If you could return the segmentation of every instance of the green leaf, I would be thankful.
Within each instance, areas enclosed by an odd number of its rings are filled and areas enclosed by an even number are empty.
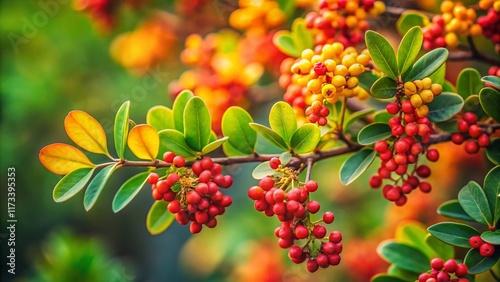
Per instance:
[[[344,129],[346,130],[350,128],[356,121],[369,115],[375,112],[376,111],[371,109],[367,109],[365,110],[361,110],[349,115],[345,118],[345,122]]]
[[[129,119],[130,101],[125,101],[127,102],[123,103],[117,112],[115,119],[114,128],[114,141],[117,154],[120,159],[123,159],[125,147],[126,147],[127,138],[129,126]]]
[[[117,167],[118,163],[104,167],[94,178],[90,183],[87,188],[85,192],[84,199],[84,206],[87,212],[92,208],[103,189],[105,185]]]
[[[425,238],[426,243],[430,248],[434,250],[437,255],[437,257],[439,257],[446,261],[447,259],[454,258],[454,247],[441,241],[431,234],[427,234]]]
[[[455,116],[459,112],[460,112],[464,104],[464,101],[461,96],[453,93],[442,93],[438,96],[436,96],[432,102],[428,104],[429,112],[427,116],[431,122],[440,122],[448,120]]]
[[[184,112],[187,102],[193,97],[194,97],[193,93],[189,90],[183,90],[176,98],[173,105],[172,112],[174,121],[175,129],[176,129],[181,132],[184,132]]]
[[[374,115],[374,122],[379,123],[388,123],[389,121],[394,115],[389,114],[385,109],[383,110],[377,111]]]
[[[492,225],[496,225],[500,217],[500,195],[499,197],[500,191],[500,166],[496,166],[488,172],[484,180],[484,192],[486,196],[491,212],[493,216],[493,220]]]
[[[303,50],[298,50],[298,49],[295,45],[293,37],[292,37],[290,32],[286,31],[279,31],[274,34],[273,38],[273,42],[276,47],[283,53],[291,57],[297,58],[301,56],[301,51]]]
[[[462,112],[472,112],[476,114],[478,118],[479,119],[480,119],[486,115],[480,103],[479,95],[475,94],[467,97],[465,100]]]
[[[493,138],[492,140],[491,138],[490,144],[486,149],[485,151],[486,155],[491,162],[497,165],[500,164],[500,138]]]
[[[271,109],[269,117],[269,122],[271,129],[281,136],[286,143],[289,144],[293,134],[294,134],[297,129],[297,123],[296,119],[295,114],[292,107],[288,103],[284,102],[276,102]]]
[[[389,77],[381,77],[373,84],[370,90],[370,94],[371,93],[373,97],[381,99],[388,99],[394,97],[396,93],[397,88],[397,84],[396,81]]]
[[[386,273],[392,277],[398,277],[399,279],[403,279],[403,281],[413,281],[414,278],[419,276],[420,273],[403,269],[396,266],[392,264],[392,265],[389,266]]]
[[[485,87],[480,91],[479,96],[480,102],[483,109],[487,114],[495,120],[495,121],[500,122],[500,92],[488,87]]]
[[[481,239],[482,237],[483,241],[496,245],[500,245],[500,230],[496,230],[494,231],[486,231],[481,234]]]
[[[174,129],[175,127],[173,118],[173,114],[172,110],[167,107],[163,106],[155,106],[151,108],[150,108],[147,114],[146,119],[146,123],[152,126],[158,131],[165,129]]]
[[[479,73],[476,69],[472,68],[464,68],[459,74],[457,80],[457,93],[465,99],[469,96],[474,94],[478,94],[484,84],[481,81],[481,77]]]
[[[374,150],[365,148],[359,151],[352,155],[348,158],[346,160],[342,165],[340,169],[340,179],[343,185],[347,185],[351,183],[361,175],[369,166],[373,161],[377,153]]]
[[[396,24],[397,29],[400,34],[403,35],[407,33],[411,28],[417,26],[422,27],[426,26],[429,22],[429,21],[428,17],[424,14],[416,11],[414,11],[409,10],[404,12],[398,20]]]
[[[282,0],[277,0],[280,10],[284,11],[286,13],[287,17],[291,17],[293,14],[296,8],[295,6],[295,2],[294,1]]]
[[[211,120],[209,112],[205,104],[201,98],[197,97],[193,97],[188,101],[184,110],[184,134],[187,144],[195,151],[199,152],[209,143],[211,132]]]
[[[380,77],[371,72],[366,71],[364,72],[358,76],[359,82],[359,84],[357,84],[365,90],[369,92],[374,82]]]
[[[447,49],[443,48],[437,48],[422,56],[418,61],[416,61],[411,70],[403,79],[405,81],[413,81],[418,79],[422,79],[431,75],[441,67],[446,61],[449,53]]]
[[[257,166],[255,168],[252,172],[252,177],[255,179],[259,180],[267,176],[271,176],[277,173],[276,172],[276,171],[270,167],[269,162],[270,161],[266,161],[261,163]]]
[[[380,34],[376,32],[370,30],[366,32],[365,37],[366,44],[373,61],[378,68],[388,76],[394,80],[396,80],[398,73],[398,65],[396,57],[394,50],[388,41]]]
[[[427,231],[424,225],[415,221],[410,221],[398,224],[396,228],[394,240],[400,243],[403,243],[416,248],[423,252],[429,259],[435,258],[437,254],[427,245],[426,240]]]
[[[287,151],[282,153],[281,153],[279,157],[279,159],[281,163],[282,166],[286,166],[292,158],[293,157],[291,153]]]
[[[466,248],[470,248],[469,241],[470,236],[476,236],[480,234],[476,229],[468,225],[463,224],[459,223],[447,222],[443,222],[441,223],[435,224],[429,227],[428,230],[431,234],[440,240],[448,244],[455,246]]]
[[[134,197],[138,194],[142,187],[146,184],[148,176],[149,176],[150,172],[146,171],[138,174],[134,176],[129,179],[120,187],[115,196],[113,200],[112,207],[113,212],[117,213],[130,203]]]
[[[435,123],[436,126],[443,131],[451,133],[455,133],[457,131],[458,121],[455,119],[451,119],[446,121]]]
[[[296,49],[301,50],[310,49],[314,47],[314,43],[313,36],[310,30],[306,28],[305,24],[305,20],[302,18],[297,18],[293,21],[291,29],[292,32],[291,35]],[[289,2],[294,2],[292,1],[286,1]]]
[[[446,202],[445,202],[439,206],[437,211],[439,215],[443,215],[443,216],[455,219],[464,220],[473,222],[475,220],[469,216],[463,209],[458,200],[450,200]]]
[[[202,154],[207,154],[215,150],[228,140],[228,137],[223,137],[221,138],[216,140],[206,145],[202,150]]]
[[[488,270],[496,264],[500,256],[500,252],[496,251],[493,255],[494,256],[486,257],[481,256],[479,249],[470,249],[466,255],[464,260],[464,264],[468,267],[468,274],[478,274],[484,272]]]
[[[471,181],[461,189],[458,195],[458,199],[460,204],[467,214],[473,218],[477,222],[490,226],[492,225],[493,217],[485,193],[479,184],[473,181]]]
[[[320,140],[321,136],[319,127],[315,124],[310,123],[306,123],[297,129],[293,134],[290,141],[291,149],[297,154],[301,154],[308,153],[314,150]]]
[[[160,146],[160,152],[170,151],[177,155],[185,157],[189,157],[197,155],[186,142],[184,135],[180,132],[176,130],[170,129],[166,129],[159,132]]]
[[[146,225],[149,232],[153,235],[157,235],[163,232],[173,223],[175,216],[167,210],[168,203],[162,200],[155,202],[151,207],[148,213],[146,221]]]
[[[447,92],[456,93],[456,89],[454,85],[450,82],[446,80],[445,80],[442,86],[443,88],[443,92]]]
[[[63,177],[56,185],[53,191],[53,198],[55,202],[62,202],[67,200],[77,194],[87,183],[90,179],[94,171],[94,168],[89,168],[85,167],[73,171]]]
[[[265,139],[275,146],[284,150],[289,150],[288,146],[283,138],[274,131],[271,129],[265,126],[255,123],[250,123],[249,126]]]
[[[500,77],[496,76],[484,76],[481,80],[486,83],[488,83],[492,86],[497,89],[500,89]]]
[[[378,274],[372,278],[371,281],[372,282],[405,282],[407,281],[395,276],[384,274]]]
[[[403,73],[412,66],[414,61],[418,55],[422,45],[423,39],[423,35],[421,27],[415,26],[408,30],[402,39],[397,52],[398,68],[399,74]]]
[[[222,144],[222,147],[225,155],[229,157],[234,156],[239,156],[250,155],[252,154],[247,154],[240,151],[233,147],[229,142],[226,142]]]
[[[395,265],[400,268],[407,270],[421,273],[426,272],[429,268],[430,260],[419,250],[413,247],[400,243],[388,240],[389,241],[382,242],[377,249],[377,253],[385,260]]]
[[[431,75],[429,77],[431,78],[432,82],[432,83],[443,84],[445,80],[446,70],[446,63],[444,63],[440,68]]]
[[[227,109],[223,116],[221,125],[223,134],[229,137],[228,143],[234,148],[241,152],[245,154],[252,154],[254,151],[255,145],[257,141],[257,133],[250,127],[249,123],[253,122],[253,120],[249,113],[243,109],[239,107],[234,106]]]
[[[383,140],[393,135],[392,134],[391,129],[389,125],[385,123],[373,123],[366,126],[362,129],[361,130],[358,135],[358,142],[362,145],[367,145],[372,144],[380,140]]]

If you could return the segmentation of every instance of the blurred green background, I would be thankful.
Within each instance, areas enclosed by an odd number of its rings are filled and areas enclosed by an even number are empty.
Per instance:
[[[469,158],[468,166],[454,167],[452,156],[433,167],[442,176],[436,186],[440,190],[428,202],[420,203],[419,195],[412,196],[414,204],[407,206],[405,212],[398,212],[382,198],[379,191],[371,191],[366,184],[371,172],[367,173],[348,188],[341,186],[338,179],[338,168],[344,156],[319,163],[312,174],[322,188],[312,199],[321,200],[322,211],[333,210],[337,219],[329,229],[343,231],[345,246],[353,245],[349,254],[343,254],[343,264],[311,275],[306,273],[304,265],[292,265],[286,257],[288,253],[278,248],[273,233],[279,222],[275,219],[267,218],[254,210],[252,202],[246,195],[246,189],[257,182],[250,177],[253,164],[225,168],[235,177],[235,186],[227,192],[235,202],[220,219],[218,227],[192,237],[187,228],[176,223],[163,234],[153,237],[145,228],[146,215],[153,201],[148,191],[142,191],[129,206],[117,214],[112,213],[111,202],[114,194],[123,182],[136,171],[132,168],[123,169],[114,175],[94,208],[86,213],[82,205],[83,192],[63,204],[52,201],[52,189],[61,177],[51,174],[38,161],[39,150],[49,144],[59,142],[73,144],[64,131],[63,121],[69,111],[77,109],[84,110],[100,121],[107,133],[111,148],[111,129],[115,112],[124,101],[131,100],[131,118],[138,123],[144,123],[147,110],[154,105],[171,105],[166,86],[172,79],[176,79],[183,69],[176,58],[158,67],[163,75],[156,86],[139,95],[133,90],[143,85],[144,78],[132,75],[111,59],[109,47],[114,37],[121,32],[133,29],[146,12],[123,12],[118,29],[106,35],[100,33],[86,15],[74,11],[69,0],[57,5],[57,12],[48,16],[40,3],[60,3],[53,1],[0,1],[1,49],[1,76],[0,80],[1,116],[1,186],[6,188],[7,168],[14,167],[16,171],[16,276],[5,272],[7,248],[6,211],[6,189],[2,189],[0,234],[1,242],[2,281],[106,281],[253,281],[265,277],[270,281],[361,281],[366,278],[350,268],[373,262],[372,271],[384,271],[387,266],[375,254],[375,247],[381,240],[390,237],[396,223],[403,219],[414,218],[428,223],[437,221],[434,209],[438,203],[456,196],[455,189],[472,178],[481,181],[486,169],[477,158]],[[267,104],[252,112],[256,119],[264,123],[271,104]],[[261,142],[259,146],[265,151],[270,149]]]

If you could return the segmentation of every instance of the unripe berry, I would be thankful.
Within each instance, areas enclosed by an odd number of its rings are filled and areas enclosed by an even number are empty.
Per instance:
[[[421,118],[426,117],[428,114],[429,110],[427,105],[422,105],[418,107],[415,111],[416,115]]]
[[[435,96],[437,96],[441,94],[442,92],[442,85],[435,83],[433,84],[432,84],[430,89],[434,95]]]
[[[410,96],[416,93],[417,88],[413,82],[406,82],[404,85],[405,95],[409,97]]]
[[[434,97],[434,95],[432,91],[430,90],[422,90],[424,91],[420,92],[420,96],[423,102],[425,103],[429,103],[433,101]]]

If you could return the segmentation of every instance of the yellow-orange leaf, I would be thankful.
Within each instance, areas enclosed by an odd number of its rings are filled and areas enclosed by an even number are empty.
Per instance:
[[[128,138],[128,146],[131,150],[138,158],[143,159],[148,159],[152,160],[156,159],[159,149],[159,136],[157,131],[152,126],[145,124],[135,126],[129,133]]]
[[[71,140],[84,149],[90,152],[95,153],[108,155],[107,142],[106,135],[100,123],[87,113],[82,111],[75,110],[70,112],[65,119],[64,124],[67,133]]]
[[[39,154],[39,158],[42,164],[50,171],[56,174],[63,175],[67,174],[75,170],[80,168],[91,167],[95,166],[87,157],[83,152],[76,148],[70,145],[61,143],[55,143],[42,148]]]

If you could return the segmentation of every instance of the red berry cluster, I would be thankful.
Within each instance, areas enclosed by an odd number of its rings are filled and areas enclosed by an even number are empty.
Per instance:
[[[450,281],[455,282],[468,282],[469,280],[463,277],[468,274],[468,269],[466,265],[461,263],[457,263],[454,259],[450,259],[445,262],[440,258],[433,258],[430,263],[431,268],[430,272],[423,273],[419,276],[418,281],[421,282],[446,282]]]
[[[232,176],[222,174],[222,165],[213,162],[211,158],[206,157],[192,164],[191,169],[184,167],[185,163],[184,157],[176,156],[171,152],[166,152],[163,157],[165,162],[171,163],[176,167],[171,167],[169,173],[165,179],[160,179],[157,173],[151,173],[148,177],[148,181],[152,186],[152,195],[155,200],[162,200],[169,202],[167,209],[174,214],[177,221],[184,226],[190,223],[190,232],[193,234],[199,233],[202,229],[202,225],[212,228],[217,225],[216,215],[221,215],[225,212],[225,208],[231,205],[232,201],[231,196],[223,195],[219,188],[229,188],[233,182]]]
[[[339,42],[346,46],[353,46],[363,40],[363,33],[368,29],[369,25],[367,18],[368,15],[375,17],[386,10],[383,1],[365,0],[361,0],[349,1],[345,0],[331,1],[323,0],[319,2],[319,12],[311,12],[306,15],[305,19],[307,28],[312,29],[314,36],[315,44],[321,46],[328,43]]]
[[[500,77],[500,67],[498,66],[493,66],[489,68],[488,73],[489,76],[495,76]],[[485,83],[485,86],[488,87],[495,88],[495,89],[500,90],[494,87],[490,84],[489,83]]]
[[[477,115],[471,112],[466,112],[458,122],[458,132],[451,135],[452,142],[458,145],[465,143],[464,148],[466,152],[470,154],[474,154],[478,152],[480,148],[484,148],[490,145],[490,139],[488,134],[483,132],[482,128],[477,124],[478,120]],[[466,138],[470,138],[475,139],[466,141]]]
[[[477,23],[482,27],[483,35],[491,40],[495,45],[500,46],[500,10],[496,10],[493,6],[488,11],[487,15],[478,18]],[[500,7],[500,4],[496,5]]]
[[[492,256],[495,252],[495,247],[494,245],[487,242],[484,242],[480,236],[471,236],[469,239],[469,243],[472,248],[475,249],[479,249],[480,255],[484,257],[488,257]]]
[[[325,126],[328,122],[327,117],[330,113],[330,110],[324,105],[319,101],[315,101],[306,109],[305,113],[311,123],[316,123],[321,126]]]
[[[338,265],[340,261],[340,254],[342,250],[342,236],[340,232],[334,231],[327,236],[327,228],[319,222],[330,224],[334,221],[334,213],[325,211],[321,220],[314,222],[310,221],[310,214],[316,214],[320,209],[320,204],[316,201],[309,201],[309,194],[317,190],[318,185],[314,180],[310,180],[305,183],[299,183],[298,187],[293,187],[292,182],[297,181],[297,172],[287,168],[282,168],[279,158],[272,158],[269,166],[284,175],[280,178],[268,176],[261,179],[258,186],[254,186],[249,189],[248,195],[254,202],[255,209],[270,217],[275,215],[283,223],[276,228],[274,233],[278,238],[278,245],[285,249],[290,248],[289,255],[292,262],[299,264],[307,260],[306,267],[309,272],[314,272],[320,267],[325,268],[331,265]],[[294,245],[296,240],[307,240],[306,244]]]

